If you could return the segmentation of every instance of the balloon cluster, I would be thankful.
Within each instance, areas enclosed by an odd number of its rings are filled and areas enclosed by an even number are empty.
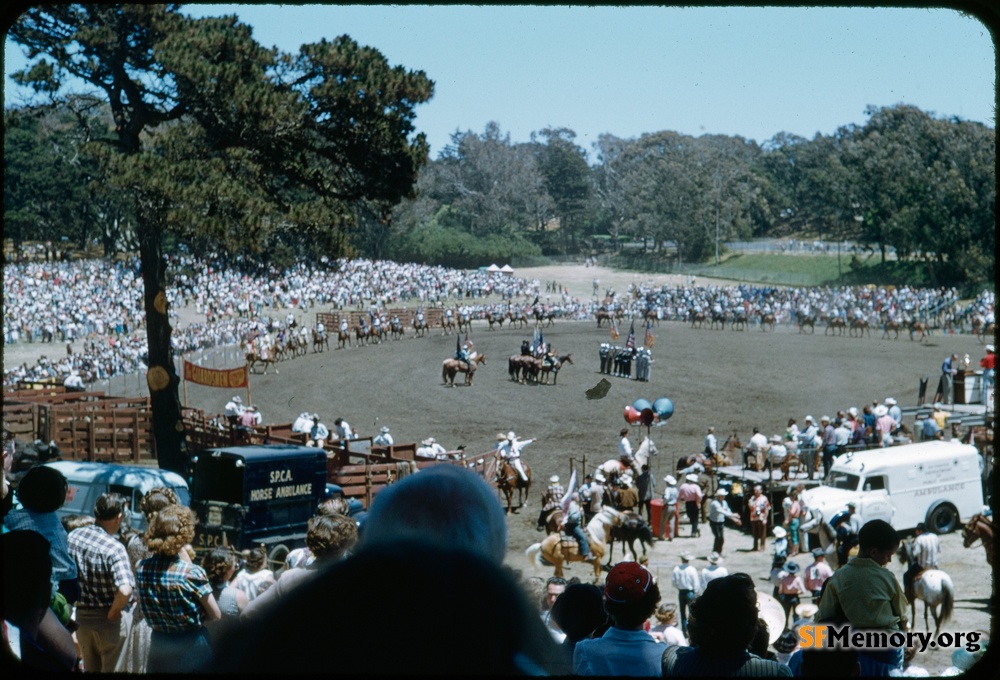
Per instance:
[[[656,422],[663,423],[673,415],[674,409],[673,401],[666,397],[661,397],[652,402],[642,398],[636,399],[632,404],[625,407],[624,414],[625,420],[630,424],[643,424],[649,426]]]

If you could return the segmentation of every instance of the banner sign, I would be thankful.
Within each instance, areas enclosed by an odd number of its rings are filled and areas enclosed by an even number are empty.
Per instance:
[[[185,360],[184,365],[184,379],[193,383],[210,387],[227,388],[239,388],[248,387],[249,377],[247,366],[233,369],[226,369],[218,370],[202,367]]]

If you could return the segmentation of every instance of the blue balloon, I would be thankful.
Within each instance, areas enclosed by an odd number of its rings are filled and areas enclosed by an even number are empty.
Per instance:
[[[641,398],[634,400],[632,405],[636,410],[641,413],[644,409],[648,408],[652,408],[652,404],[648,400]]]
[[[673,414],[674,410],[674,406],[671,400],[665,397],[661,397],[654,401],[652,407],[654,411],[660,420],[668,420]]]

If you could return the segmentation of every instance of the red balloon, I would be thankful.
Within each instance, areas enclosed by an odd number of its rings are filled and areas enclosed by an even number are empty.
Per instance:
[[[640,422],[642,417],[641,413],[637,410],[631,405],[625,407],[624,413],[624,417],[626,421],[630,424],[636,424]]]

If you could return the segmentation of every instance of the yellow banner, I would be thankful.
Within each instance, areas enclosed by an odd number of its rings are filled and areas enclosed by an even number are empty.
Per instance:
[[[234,369],[224,369],[220,370],[205,368],[184,360],[184,379],[193,383],[211,387],[226,388],[237,388],[248,387],[248,370],[246,366]]]

